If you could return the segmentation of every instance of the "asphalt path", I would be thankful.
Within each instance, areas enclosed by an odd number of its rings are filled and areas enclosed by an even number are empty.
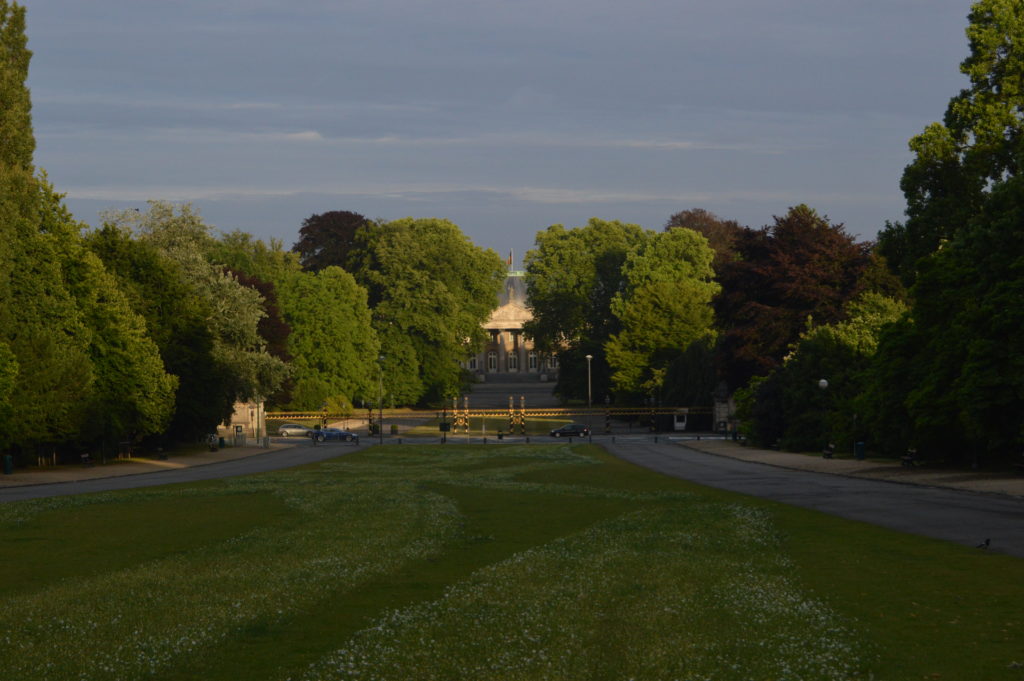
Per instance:
[[[15,487],[0,489],[0,503],[37,498],[93,493],[242,476],[284,469],[325,460],[363,449],[366,445],[326,442],[318,445],[303,444],[236,459],[204,465],[162,470],[154,472],[56,483]]]
[[[900,531],[936,538],[974,547],[988,538],[991,550],[1024,558],[1024,500],[996,495],[786,469],[704,453],[675,444],[633,443],[605,443],[604,447],[615,456],[663,474],[708,486],[815,510]]]

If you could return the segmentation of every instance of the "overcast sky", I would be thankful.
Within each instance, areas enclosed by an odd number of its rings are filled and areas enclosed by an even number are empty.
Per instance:
[[[104,208],[144,206],[147,199],[190,201],[220,231],[239,229],[292,245],[304,217],[329,210],[351,210],[372,218],[447,217],[477,244],[520,259],[538,231],[555,222],[577,227],[594,215],[660,229],[672,213],[697,206],[757,228],[796,204],[805,202],[863,239],[873,238],[887,220],[901,220],[904,202],[897,183],[908,160],[907,141],[931,121],[940,120],[950,97],[967,84],[957,67],[966,54],[966,0],[136,0],[31,0],[27,1],[36,164],[44,168],[78,219],[94,224]]]

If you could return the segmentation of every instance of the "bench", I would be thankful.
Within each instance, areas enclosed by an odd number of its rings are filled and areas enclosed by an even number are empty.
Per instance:
[[[90,453],[83,453],[80,457],[82,465],[85,467],[92,467],[93,463]]]
[[[901,457],[901,464],[903,467],[910,468],[922,465],[924,462],[918,458],[916,449],[909,449],[906,454]]]
[[[823,449],[822,454],[823,458],[828,459],[832,459],[834,455],[835,449],[835,444],[829,444]]]

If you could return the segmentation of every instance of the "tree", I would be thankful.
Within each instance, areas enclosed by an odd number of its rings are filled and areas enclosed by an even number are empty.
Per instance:
[[[621,322],[622,330],[611,337],[605,346],[615,388],[621,393],[661,397],[668,367],[690,346],[713,337],[711,301],[720,288],[711,280],[713,276],[712,261],[714,254],[703,236],[690,229],[675,229],[652,236],[628,256],[624,267],[625,287],[611,302],[611,310]]]
[[[29,91],[25,86],[32,52],[27,49],[27,38],[25,32],[25,8],[16,3],[0,0],[0,80],[0,163],[10,168],[24,170],[31,173],[35,143],[31,123],[31,101]]]
[[[172,439],[193,440],[210,431],[225,418],[225,412],[233,407],[234,397],[229,388],[233,383],[228,369],[214,357],[214,335],[206,321],[212,313],[206,300],[187,283],[178,265],[160,252],[155,246],[132,238],[130,230],[109,223],[86,236],[86,245],[104,262],[106,269],[114,275],[131,308],[144,319],[148,333],[158,347],[165,369],[178,380],[172,419],[166,430]]]
[[[177,210],[167,202],[151,201],[147,212],[130,211],[112,212],[105,215],[106,224],[136,234],[138,240],[153,247],[163,256],[173,262],[190,293],[204,302],[201,309],[212,340],[212,356],[219,368],[210,378],[218,381],[214,389],[222,397],[219,421],[225,420],[231,415],[235,400],[262,399],[276,391],[287,376],[287,364],[267,351],[265,342],[259,335],[258,324],[265,315],[262,296],[254,289],[241,285],[235,277],[221,266],[210,262],[206,254],[216,243],[210,229],[186,204]]]
[[[714,264],[716,270],[725,263],[735,259],[734,245],[743,228],[738,222],[731,220],[723,220],[713,213],[701,208],[695,208],[673,214],[666,223],[665,231],[682,228],[692,230],[704,236],[715,253]]]
[[[737,259],[724,265],[718,273],[722,291],[716,300],[715,311],[723,335],[720,347],[723,378],[734,388],[744,385],[753,375],[765,375],[778,366],[807,325],[808,317],[817,325],[833,323],[842,319],[845,304],[864,289],[863,274],[871,261],[869,245],[856,243],[844,230],[841,224],[832,224],[806,205],[798,205],[781,218],[776,217],[774,225],[757,230],[743,229],[736,241]]]
[[[535,247],[525,255],[529,307],[533,317],[523,329],[533,338],[538,351],[557,354],[559,358],[559,380],[555,390],[563,399],[586,398],[587,369],[585,355],[595,356],[592,366],[593,394],[609,394],[611,385],[609,366],[604,355],[604,347],[613,335],[621,331],[621,321],[612,311],[612,301],[625,285],[624,267],[628,255],[654,235],[637,225],[591,218],[586,225],[568,230],[561,225],[553,225],[536,235]]]
[[[748,434],[758,445],[771,445],[777,443],[784,448],[796,451],[819,451],[828,441],[850,449],[855,441],[864,439],[873,421],[874,411],[869,401],[864,399],[880,338],[906,315],[907,308],[902,302],[869,291],[848,304],[844,320],[833,324],[814,326],[805,331],[782,363],[765,378],[750,381],[752,388],[745,393]],[[822,378],[828,381],[824,391],[818,384]]]
[[[357,213],[346,211],[331,211],[319,214],[314,214],[304,220],[300,232],[300,238],[291,249],[299,255],[303,268],[312,271],[318,271],[330,266],[345,267],[356,242],[356,236],[359,230],[368,226],[369,222],[365,217]]]
[[[960,71],[969,77],[970,85],[950,100],[942,123],[932,123],[908,143],[915,159],[905,169],[901,183],[907,202],[905,224],[889,224],[879,237],[880,250],[908,285],[914,281],[919,260],[934,252],[968,225],[996,184],[1019,174],[1022,161],[1021,146],[1024,141],[1024,51],[1024,7],[1012,0],[983,0],[972,5],[967,32],[971,54],[961,63]]]
[[[366,303],[366,292],[349,273],[337,267],[328,267],[316,272],[295,272],[280,284],[280,292],[286,318],[296,331],[289,338],[289,351],[293,358],[295,388],[288,408],[299,410],[318,409],[325,402],[340,408],[350,407],[356,398],[372,394],[371,387],[376,384],[376,361],[380,346],[371,324],[371,315]]]
[[[336,410],[348,409],[354,401],[376,393],[377,360],[381,346],[372,326],[366,290],[357,284],[352,276],[340,268],[329,266],[314,272],[302,269],[297,253],[284,251],[279,242],[273,241],[269,246],[245,233],[233,232],[222,236],[210,251],[212,258],[271,285],[279,305],[283,323],[292,330],[284,341],[291,372],[288,395],[278,394],[273,397],[275,405],[289,409],[304,410],[319,409],[324,402]],[[272,337],[261,330],[261,334],[270,344]],[[268,316],[261,323],[269,321],[272,311],[267,309]]]
[[[373,326],[381,342],[385,390],[399,403],[437,403],[458,393],[464,381],[459,363],[475,352],[485,340],[482,325],[495,307],[506,272],[505,264],[495,252],[475,247],[457,226],[445,220],[407,218],[388,223],[369,226],[358,232],[356,248],[350,257],[350,268],[358,283],[368,290],[368,303],[373,312]]]
[[[75,222],[42,172],[37,177],[31,164],[34,147],[30,115],[30,97],[24,83],[30,58],[24,34],[24,9],[0,0],[0,130],[0,240],[5,244],[0,260],[0,404],[8,415],[0,436],[0,445],[24,450],[44,442],[55,446],[70,441],[94,443],[160,431],[168,424],[176,381],[165,372],[160,356],[143,323],[101,261],[82,244],[82,224]]]
[[[891,413],[905,419],[898,438],[889,437],[890,449],[916,445],[925,456],[1010,458],[1017,456],[1024,439],[1019,417],[1024,404],[1024,348],[1019,330],[1024,324],[1024,215],[1022,167],[1024,155],[1024,5],[1006,0],[983,0],[972,5],[967,32],[971,52],[961,65],[971,84],[950,100],[942,124],[934,123],[910,142],[916,157],[903,174],[903,186],[907,199],[907,224],[884,232],[879,243],[904,279],[916,282],[911,290],[913,305],[909,319],[883,337],[872,395],[891,410],[877,417],[878,426],[891,425]]]
[[[0,418],[0,448],[10,451],[25,451],[42,442],[58,442],[74,437],[82,423],[81,396],[90,390],[95,376],[87,347],[87,330],[81,314],[63,279],[59,255],[52,240],[43,231],[43,222],[55,196],[43,177],[35,177],[32,159],[35,143],[31,125],[29,92],[25,84],[30,59],[25,32],[25,8],[0,0],[0,185],[0,345],[3,349],[5,395],[7,419]]]
[[[101,442],[110,448],[118,441],[164,432],[172,416],[177,379],[166,372],[158,347],[147,332],[145,321],[131,307],[116,278],[106,270],[101,260],[83,244],[81,236],[82,225],[74,220],[55,195],[49,200],[50,210],[43,214],[42,230],[54,245],[54,251],[61,263],[64,282],[83,318],[88,351],[93,366],[94,380],[90,390],[79,398],[84,414],[80,438],[89,442]]]

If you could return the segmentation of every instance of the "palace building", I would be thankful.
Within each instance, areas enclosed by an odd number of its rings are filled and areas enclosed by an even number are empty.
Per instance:
[[[483,325],[490,337],[481,352],[463,363],[463,367],[474,374],[478,382],[554,381],[557,377],[558,366],[556,357],[552,355],[543,355],[534,349],[532,341],[523,335],[523,324],[532,318],[527,305],[527,293],[524,272],[510,270],[498,299],[498,306]]]

